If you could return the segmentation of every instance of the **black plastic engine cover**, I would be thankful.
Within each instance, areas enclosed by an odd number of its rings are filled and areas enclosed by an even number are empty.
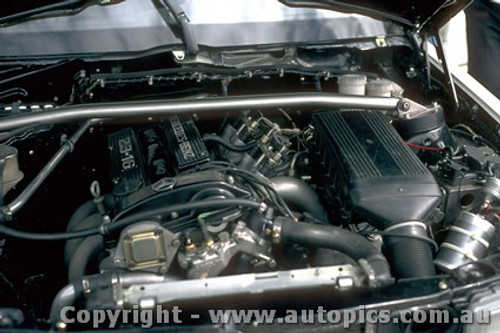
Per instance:
[[[370,220],[376,228],[383,229],[395,223],[413,220],[425,220],[441,200],[441,191],[435,179],[426,167],[403,141],[403,140],[380,111],[333,111],[313,114],[313,123],[316,129],[316,141],[322,161],[325,165],[336,192],[340,191],[356,213]]]

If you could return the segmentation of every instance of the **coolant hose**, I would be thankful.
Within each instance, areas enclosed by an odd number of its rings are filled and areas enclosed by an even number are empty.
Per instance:
[[[68,280],[71,282],[81,279],[85,274],[87,267],[91,260],[97,256],[100,252],[104,250],[104,243],[102,235],[96,235],[87,238],[80,244],[70,260],[68,271]]]
[[[68,232],[98,228],[102,221],[102,217],[99,213],[95,213],[78,222],[79,223],[73,223],[70,230],[68,226]],[[65,246],[64,257],[66,265],[69,265],[69,262],[77,250],[79,246],[83,241],[82,237],[77,239],[72,239],[67,241]]]
[[[287,218],[278,218],[275,223],[275,233],[279,235],[281,241],[298,243],[313,248],[326,248],[342,252],[357,261],[364,260],[369,264],[378,281],[384,283],[391,280],[390,268],[388,263],[384,256],[366,239],[360,235],[349,230],[334,226],[328,225],[304,223],[305,222],[296,222]]]
[[[385,229],[383,233],[385,252],[386,252],[394,274],[398,278],[418,278],[431,277],[436,275],[433,259],[433,255],[431,245],[424,240],[428,238],[425,224],[421,222],[411,221],[397,224]]]
[[[297,209],[302,212],[307,212],[314,216],[317,219],[323,221],[327,221],[327,213],[320,200],[318,195],[311,187],[311,186],[299,178],[279,176],[281,177],[274,177],[270,179],[276,192],[282,197],[284,201],[292,207],[292,209]]]
[[[74,212],[69,221],[67,225],[66,230],[69,231],[73,230],[76,225],[85,219],[89,216],[98,212],[96,204],[92,201],[88,201],[82,205]]]

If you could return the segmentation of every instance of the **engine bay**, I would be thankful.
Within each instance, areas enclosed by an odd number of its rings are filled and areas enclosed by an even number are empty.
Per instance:
[[[332,57],[359,70],[356,74],[329,73],[323,70],[214,70],[174,68],[148,75],[129,64],[95,64],[84,70],[78,62],[62,66],[61,73],[72,73],[70,90],[64,76],[57,82],[41,74],[38,81],[48,85],[46,96],[30,96],[28,103],[21,102],[17,91],[3,106],[4,114],[26,113],[26,125],[0,132],[0,164],[3,169],[3,219],[0,240],[0,309],[17,309],[23,319],[11,326],[69,329],[82,329],[86,326],[59,327],[61,307],[71,305],[88,309],[180,306],[191,311],[213,307],[286,307],[328,303],[333,309],[373,302],[406,281],[416,284],[460,275],[461,268],[479,263],[495,253],[498,246],[498,225],[500,221],[500,163],[496,142],[482,133],[480,120],[467,116],[451,118],[447,101],[437,80],[430,91],[421,85],[423,73],[401,70],[402,57],[411,67],[416,65],[408,54],[395,48],[391,71],[380,57],[375,75],[357,63],[360,56],[357,52],[339,52]],[[360,76],[376,87],[368,94],[338,92],[342,80],[356,80]],[[50,92],[58,90],[69,102],[60,106]],[[376,88],[391,86],[389,94]],[[93,113],[94,104],[102,109]],[[193,324],[205,323],[203,318]]]

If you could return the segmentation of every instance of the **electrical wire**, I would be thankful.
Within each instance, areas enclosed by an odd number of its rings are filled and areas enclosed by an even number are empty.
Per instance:
[[[283,199],[276,190],[273,185],[268,179],[258,175],[245,170],[240,169],[232,163],[223,161],[214,161],[203,164],[201,167],[203,169],[215,167],[218,171],[231,173],[244,179],[251,185],[254,183],[253,185],[257,184],[262,186],[271,193],[264,193],[264,198],[269,198],[274,205],[278,208],[283,215],[288,216],[295,220],[297,219],[296,215],[292,211]],[[262,193],[263,188],[255,188],[258,192]]]
[[[111,223],[104,224],[97,228],[93,228],[71,232],[55,233],[39,233],[29,232],[13,229],[0,222],[0,233],[11,237],[39,241],[50,241],[65,240],[88,237],[99,234],[109,234],[119,230],[133,223],[163,215],[169,213],[197,209],[205,209],[217,207],[224,207],[232,205],[239,206],[244,206],[257,209],[261,206],[261,203],[246,199],[220,199],[216,200],[203,200],[194,202],[190,202],[172,205],[142,212],[136,213]]]
[[[410,147],[415,148],[422,150],[429,151],[444,151],[445,149],[446,148],[436,147],[424,146],[411,143],[407,142],[404,142],[404,144]]]
[[[276,190],[271,182],[264,178],[256,175],[248,171],[234,168],[224,168],[219,171],[224,171],[231,172],[244,178],[248,181],[256,183],[263,186],[271,192],[275,196],[278,203],[279,203],[278,208],[282,207],[284,209],[284,213],[293,219],[297,219],[295,215],[283,199]]]
[[[459,124],[454,126],[454,129],[461,128],[462,128],[468,131],[468,132],[474,136],[478,136],[476,132],[470,127],[464,124]]]
[[[83,238],[99,234],[99,230],[95,228],[78,231],[71,232],[55,233],[36,233],[23,231],[10,228],[3,224],[0,224],[0,234],[2,234],[11,237],[37,241],[50,241],[67,240],[79,238]]]
[[[219,207],[225,207],[230,205],[243,206],[256,209],[260,208],[261,203],[246,199],[218,199],[216,200],[204,200],[191,202],[187,202],[140,212],[134,214],[108,224],[102,226],[104,234],[109,234],[121,229],[133,223],[174,212],[198,209],[203,209]]]
[[[498,152],[496,148],[497,147],[494,143],[483,137],[479,135],[475,135],[469,132],[456,129],[452,128],[451,130],[450,128],[450,132],[464,136],[465,136],[469,138],[474,142],[476,143],[483,144]]]
[[[236,145],[216,135],[215,135],[208,134],[204,135],[202,140],[205,142],[211,142],[216,143],[224,147],[229,150],[237,152],[245,152],[250,150],[255,147],[255,141],[242,145]]]

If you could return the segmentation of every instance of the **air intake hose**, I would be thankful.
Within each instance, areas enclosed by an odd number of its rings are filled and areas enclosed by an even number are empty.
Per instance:
[[[313,248],[326,248],[339,251],[347,255],[356,261],[365,260],[369,264],[372,271],[375,275],[379,285],[392,281],[390,269],[386,259],[369,241],[360,235],[349,230],[329,225],[312,224],[301,222],[296,222],[287,218],[278,218],[275,222],[275,226],[273,235],[283,242],[292,242]]]
[[[426,232],[426,225],[421,222],[409,222],[399,223],[385,229],[383,233],[385,252],[386,252],[394,274],[398,278],[421,278],[435,276],[436,273],[433,261],[433,256],[429,238]]]

